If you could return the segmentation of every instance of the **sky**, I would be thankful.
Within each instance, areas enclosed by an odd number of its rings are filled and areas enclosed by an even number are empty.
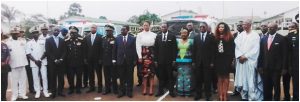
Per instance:
[[[200,14],[205,14],[216,17],[220,19],[235,16],[251,16],[253,10],[253,16],[259,16],[263,18],[270,17],[296,7],[299,7],[299,1],[237,1],[177,1],[117,1],[79,1],[73,0],[63,1],[53,1],[49,0],[39,1],[21,1],[3,0],[0,2],[6,4],[11,7],[14,7],[22,12],[28,16],[35,14],[42,14],[46,17],[54,18],[58,19],[60,15],[62,15],[68,11],[69,5],[75,2],[80,4],[83,10],[82,12],[85,16],[90,17],[98,18],[100,16],[106,16],[110,20],[127,21],[132,15],[141,15],[147,10],[152,13],[156,13],[160,16],[179,10],[192,10]],[[266,14],[263,13],[266,12]]]

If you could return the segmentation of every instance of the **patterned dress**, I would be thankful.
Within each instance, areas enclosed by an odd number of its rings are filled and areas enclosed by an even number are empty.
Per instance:
[[[177,78],[177,82],[176,87],[178,95],[184,96],[188,96],[192,93],[190,93],[191,89],[191,77],[192,59],[192,52],[191,54],[192,49],[193,39],[188,39],[188,41],[184,43],[180,42],[182,41],[181,39],[177,39],[178,52],[176,60],[177,70],[178,73]]]
[[[154,49],[151,45],[151,47],[146,46],[142,46],[142,55],[143,63],[143,67],[142,71],[143,77],[145,77],[149,78],[154,77],[155,73],[154,75],[154,63],[153,59],[154,55],[153,52],[154,54],[153,49]]]

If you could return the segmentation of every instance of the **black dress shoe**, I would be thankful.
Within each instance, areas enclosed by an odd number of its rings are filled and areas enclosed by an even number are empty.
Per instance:
[[[86,93],[90,93],[95,91],[95,89],[94,88],[90,88]]]
[[[64,97],[66,96],[62,93],[58,93],[58,96]]]
[[[176,98],[176,94],[174,92],[170,92],[169,95],[174,98],[175,96]]]
[[[74,91],[73,90],[69,90],[68,95],[70,95],[74,93]]]
[[[127,95],[130,99],[131,98],[133,97],[132,93],[128,93]]]
[[[196,101],[201,99],[201,96],[197,96],[197,94],[194,98],[195,102]]]
[[[248,101],[248,99],[241,99],[241,101]]]
[[[77,94],[81,94],[81,92],[79,88],[77,91],[76,89],[76,92]]]
[[[206,101],[211,101],[210,97],[206,97]]]
[[[238,96],[239,94],[239,92],[235,91],[230,95],[233,96]]]
[[[162,96],[164,94],[163,91],[158,91],[156,95],[154,96],[157,97]]]
[[[288,98],[284,97],[283,101],[290,101],[290,98]]]
[[[51,96],[52,99],[56,98],[56,96],[57,95],[53,94]]]
[[[105,95],[111,93],[111,91],[106,91],[101,95]]]
[[[124,96],[124,93],[119,93],[117,97],[118,98],[120,98]]]

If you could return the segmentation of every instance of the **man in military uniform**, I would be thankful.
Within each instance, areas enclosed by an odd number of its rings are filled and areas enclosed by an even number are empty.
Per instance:
[[[68,82],[70,87],[69,86],[69,90],[68,94],[72,94],[74,91],[75,86],[74,85],[74,78],[76,75],[76,93],[79,94],[82,92],[80,90],[82,86],[82,74],[84,61],[83,60],[83,37],[81,37],[78,33],[79,29],[74,26],[71,26],[70,29],[70,36],[69,36],[65,39],[66,47],[67,47],[66,51],[67,51],[66,55],[67,73]]]
[[[114,66],[112,62],[113,46],[115,46],[115,37],[113,36],[114,28],[114,27],[110,25],[106,25],[106,33],[107,35],[103,37],[103,51],[103,65],[104,69],[105,85],[105,92],[102,94],[105,95],[111,92],[111,87],[114,94],[118,94],[117,79],[117,70],[115,66]]]
[[[299,28],[297,23],[295,22],[291,22],[293,23],[289,24],[289,32],[287,36],[288,56],[288,61],[289,74],[291,75],[293,84],[293,101],[299,101]],[[288,82],[284,82],[285,81],[284,77],[283,76],[283,84],[287,83],[289,84],[283,86],[291,86],[290,85],[290,78],[289,76],[286,80]],[[285,91],[285,96],[284,100],[289,100],[290,98],[290,96],[289,91],[287,91],[286,93]],[[289,87],[286,89],[286,90],[290,90],[289,89]]]
[[[28,62],[26,57],[25,48],[26,41],[20,39],[20,31],[16,28],[15,28],[10,32],[12,36],[13,37],[6,42],[8,43],[6,43],[10,51],[10,57],[9,64],[11,68],[11,78],[14,80],[11,80],[11,85],[12,93],[11,100],[14,101],[18,98],[18,96],[22,98],[23,99],[28,99],[28,96],[26,96],[26,80],[27,78],[25,66],[28,65]]]

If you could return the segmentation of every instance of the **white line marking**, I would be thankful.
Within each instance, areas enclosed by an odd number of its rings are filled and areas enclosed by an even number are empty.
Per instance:
[[[169,93],[169,91],[167,91],[164,95],[160,97],[157,101],[162,101]]]

